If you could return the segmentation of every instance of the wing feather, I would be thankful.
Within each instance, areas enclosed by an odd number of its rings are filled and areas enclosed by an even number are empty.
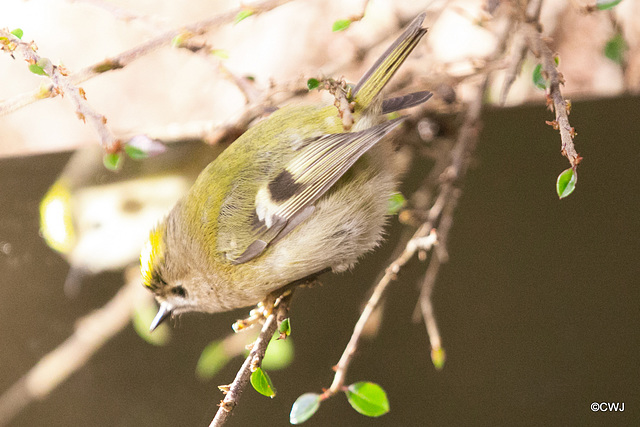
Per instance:
[[[261,254],[270,245],[278,241],[304,221],[314,211],[313,204],[329,190],[354,164],[358,159],[405,119],[397,118],[358,132],[329,134],[309,139],[302,144],[296,154],[276,177],[258,190],[254,215],[253,239],[239,256],[226,255],[235,263],[246,262]]]

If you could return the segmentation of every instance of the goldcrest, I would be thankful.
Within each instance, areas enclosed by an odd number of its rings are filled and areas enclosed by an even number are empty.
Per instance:
[[[430,92],[419,92],[383,101],[380,92],[427,31],[422,25],[425,15],[421,13],[347,94],[354,123],[346,125],[335,105],[284,106],[247,131],[205,168],[187,194],[173,208],[165,219],[153,229],[141,255],[141,267],[144,285],[154,293],[160,307],[151,330],[171,315],[194,311],[214,313],[257,304],[273,292],[289,284],[325,271],[342,272],[354,266],[358,259],[381,243],[390,197],[396,189],[397,179],[391,143],[387,135],[402,122],[403,118],[387,120],[384,114],[417,105],[430,98]]]

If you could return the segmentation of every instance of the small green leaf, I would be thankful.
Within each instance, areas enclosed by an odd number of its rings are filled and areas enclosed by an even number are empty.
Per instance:
[[[606,10],[612,8],[621,2],[623,0],[596,0],[596,5],[597,9],[602,10]]]
[[[406,205],[406,200],[401,193],[395,193],[389,198],[388,205],[388,209],[387,213],[390,215],[395,215],[399,213],[402,208]]]
[[[245,10],[240,11],[236,16],[234,23],[237,24],[248,17],[254,14],[254,11],[249,9],[245,9]]]
[[[124,146],[124,150],[129,157],[135,160],[139,160],[148,158],[149,157],[147,153],[141,149],[137,147],[128,144]]]
[[[554,61],[557,67],[559,64],[560,60],[559,56],[554,56]]]
[[[312,90],[318,88],[320,84],[319,80],[315,78],[309,78],[307,82],[307,86],[308,90]]]
[[[217,57],[221,59],[228,59],[229,57],[229,53],[227,50],[221,49],[212,49],[211,52],[212,55]]]
[[[40,66],[36,64],[30,64],[28,67],[31,72],[38,75],[46,76],[48,75],[41,66]]]
[[[185,33],[183,33],[176,36],[172,39],[170,44],[172,48],[177,48],[182,46],[186,38],[185,35]]]
[[[314,393],[305,393],[297,398],[292,407],[290,414],[290,423],[296,425],[301,424],[310,418],[319,408],[321,400],[321,395]]]
[[[13,30],[12,29],[11,34],[12,34],[18,38],[18,39],[22,39],[23,35],[24,34],[22,29],[18,28],[17,28]]]
[[[621,33],[617,33],[616,35],[609,40],[606,44],[604,48],[604,55],[609,59],[619,64],[622,64],[627,46],[625,41]]]
[[[135,308],[133,313],[132,322],[134,329],[139,336],[147,342],[153,345],[160,346],[168,343],[170,336],[170,329],[167,324],[161,324],[155,329],[153,333],[149,330],[149,326],[156,314],[157,308],[155,303],[149,303]]]
[[[371,382],[359,382],[350,385],[345,392],[348,400],[352,407],[358,412],[364,415],[372,417],[378,417],[387,413],[390,409],[386,393],[379,385]]]
[[[556,187],[557,193],[560,199],[562,199],[568,196],[575,190],[575,186],[577,181],[577,172],[572,168],[568,168],[559,175],[557,179]]]
[[[283,340],[277,339],[278,335],[275,335],[269,344],[264,358],[262,362],[262,368],[270,370],[276,370],[283,369],[290,365],[294,358],[294,347],[292,339]]]
[[[120,169],[122,165],[123,157],[120,153],[109,153],[104,155],[103,159],[103,163],[106,168],[113,171],[116,171]]]
[[[282,335],[289,336],[291,333],[291,328],[290,319],[286,317],[281,323],[279,327],[279,333]]]
[[[540,89],[546,89],[547,85],[547,81],[543,78],[542,73],[542,64],[538,64],[535,68],[533,72],[533,82],[536,87]]]
[[[440,347],[441,348],[433,349],[432,348],[431,355],[432,362],[435,368],[439,371],[443,369],[446,358],[446,355],[444,349]]]
[[[202,380],[207,380],[213,377],[233,358],[229,356],[225,350],[223,341],[216,340],[210,343],[204,348],[196,365],[196,376]]]
[[[167,148],[161,141],[152,139],[143,134],[137,134],[132,137],[125,145],[124,151],[133,159],[138,160],[156,156],[166,152]]]
[[[275,397],[276,393],[275,389],[268,375],[262,368],[259,367],[251,374],[250,381],[254,389],[259,392],[259,393],[271,398]]]
[[[342,31],[348,28],[349,28],[350,25],[352,21],[348,19],[341,19],[343,20],[338,20],[333,23],[332,30],[333,32]]]

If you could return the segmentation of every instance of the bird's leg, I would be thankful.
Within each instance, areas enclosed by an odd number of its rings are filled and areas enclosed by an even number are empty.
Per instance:
[[[289,296],[297,286],[311,285],[317,281],[318,276],[330,270],[330,267],[290,283],[272,292],[266,296],[264,300],[257,304],[255,308],[250,311],[248,319],[239,319],[231,326],[236,333],[257,323],[261,323],[272,313],[274,308],[278,306],[279,302],[284,298]]]

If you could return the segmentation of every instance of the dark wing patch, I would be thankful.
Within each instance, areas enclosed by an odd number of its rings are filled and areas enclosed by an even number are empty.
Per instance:
[[[300,188],[300,184],[296,182],[292,174],[288,170],[284,170],[268,184],[268,189],[272,199],[275,203],[284,201],[292,197]]]
[[[256,199],[256,211],[253,219],[255,239],[242,254],[236,257],[227,256],[235,264],[246,262],[261,254],[268,246],[280,240],[312,214],[314,210],[313,204],[326,193],[355,162],[374,145],[403,121],[403,117],[357,132],[330,134],[315,138],[296,153],[295,157],[287,164],[284,171],[277,175],[274,179],[259,190]]]

